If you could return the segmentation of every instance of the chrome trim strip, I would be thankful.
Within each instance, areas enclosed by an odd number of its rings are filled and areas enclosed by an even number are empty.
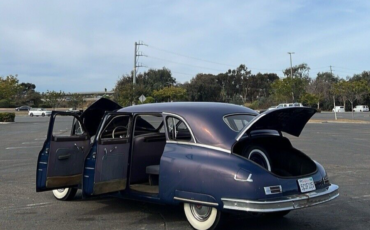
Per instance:
[[[260,119],[266,115],[267,114],[263,113],[259,115],[247,125],[247,126],[242,129],[236,137],[236,141],[239,141],[240,139],[248,129]]]
[[[264,190],[266,195],[270,195],[282,193],[282,186],[280,185],[273,185],[275,186],[270,186],[264,187]],[[274,192],[274,194],[271,190],[271,188],[278,188],[279,190],[278,192]]]
[[[39,164],[46,164],[47,166],[47,162],[39,162]]]
[[[91,167],[85,167],[85,169],[92,170],[96,169],[95,168]]]
[[[252,177],[252,173],[251,175],[250,173],[247,179],[239,179],[237,178],[237,174],[234,175],[234,180],[242,182],[253,182],[253,179],[250,177]]]
[[[225,210],[226,209],[236,210],[243,211],[260,212],[264,213],[269,212],[273,212],[297,209],[304,208],[316,205],[330,201],[338,197],[339,195],[338,186],[333,184],[327,188],[308,193],[285,197],[274,200],[268,201],[260,201],[246,200],[226,198],[220,198],[223,202]]]
[[[218,147],[216,147],[208,145],[196,143],[188,142],[181,142],[177,141],[167,140],[166,143],[172,144],[187,145],[199,147],[206,148],[214,150],[220,151],[231,154],[231,151],[229,150]]]
[[[193,203],[206,204],[204,205],[218,206],[218,204],[216,203],[211,202],[207,202],[196,200],[182,198],[178,197],[174,197],[175,200],[184,201]]]
[[[162,114],[170,116],[173,116],[181,120],[182,120],[189,130],[191,134],[192,138],[194,142],[194,143],[198,143],[197,142],[191,128],[190,127],[183,117],[180,116],[176,114],[165,112],[162,113]]]

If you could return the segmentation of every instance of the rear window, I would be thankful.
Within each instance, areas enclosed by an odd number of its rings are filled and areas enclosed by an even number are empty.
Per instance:
[[[255,117],[252,115],[242,114],[238,114],[236,115],[228,115],[224,117],[224,121],[229,127],[231,129],[236,132],[237,132],[241,131],[244,127],[248,125],[248,123]]]

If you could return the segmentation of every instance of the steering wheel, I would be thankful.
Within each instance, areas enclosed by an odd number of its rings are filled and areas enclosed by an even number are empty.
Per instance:
[[[115,131],[119,128],[127,129],[126,128],[125,126],[118,126],[114,128],[112,134],[112,138],[115,138]]]

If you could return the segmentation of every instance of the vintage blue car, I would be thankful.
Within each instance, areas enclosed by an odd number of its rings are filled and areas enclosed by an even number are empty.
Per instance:
[[[83,197],[118,192],[125,197],[172,205],[183,204],[186,217],[192,227],[196,229],[213,229],[217,226],[222,212],[233,211],[260,213],[282,217],[292,210],[308,207],[326,202],[338,197],[338,186],[330,183],[326,172],[320,164],[292,146],[290,142],[282,133],[299,136],[306,123],[315,113],[314,108],[296,107],[271,110],[261,114],[245,107],[222,103],[190,102],[147,104],[123,108],[108,99],[100,99],[81,114],[53,111],[46,140],[38,158],[36,192],[52,190],[58,200],[72,199],[80,187]],[[61,134],[55,124],[57,119],[71,123],[71,130]]]

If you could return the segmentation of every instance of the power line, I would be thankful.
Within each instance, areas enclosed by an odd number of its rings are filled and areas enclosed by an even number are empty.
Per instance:
[[[225,70],[216,69],[200,66],[194,65],[178,62],[173,61],[169,60],[156,57],[150,56],[146,56],[149,58],[155,59],[159,60],[173,63],[183,65],[189,66],[197,68],[206,69],[222,72],[225,72]]]
[[[182,75],[194,76],[197,74],[192,74],[179,72],[170,70],[171,73],[181,74]],[[145,66],[145,68],[156,70],[161,70],[163,69],[157,68],[156,68]]]
[[[196,60],[204,62],[207,62],[213,64],[221,65],[235,68],[235,65],[232,65],[218,62],[212,61],[207,60],[190,56],[186,55],[171,51],[164,49],[149,45],[147,45],[147,47],[164,52],[179,56],[184,57],[190,59]],[[282,70],[271,69],[267,69],[259,68],[249,67],[247,66],[248,69],[252,70],[256,70],[273,71],[280,71]]]

